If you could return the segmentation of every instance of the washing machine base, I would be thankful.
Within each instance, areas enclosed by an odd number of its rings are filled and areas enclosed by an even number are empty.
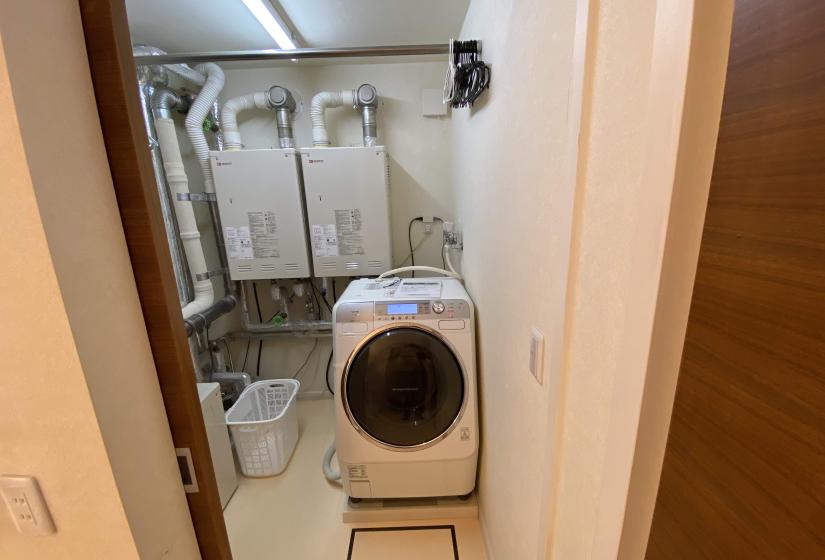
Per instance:
[[[345,493],[352,498],[414,498],[468,495],[475,489],[477,453],[469,457],[456,460],[424,462],[384,463],[341,463],[342,480]]]

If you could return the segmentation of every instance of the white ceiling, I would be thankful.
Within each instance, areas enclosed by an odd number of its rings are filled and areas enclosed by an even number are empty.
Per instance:
[[[459,32],[470,0],[272,0],[272,4],[285,16],[302,47],[319,47],[373,46],[399,44],[445,43]],[[169,52],[187,52],[278,48],[240,0],[125,0],[133,42],[157,46]]]

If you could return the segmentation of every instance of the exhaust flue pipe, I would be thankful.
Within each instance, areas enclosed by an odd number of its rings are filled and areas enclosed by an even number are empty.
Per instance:
[[[378,97],[375,87],[369,84],[362,84],[356,91],[356,107],[361,109],[363,141],[365,147],[372,147],[377,145],[377,120],[376,116]]]
[[[237,122],[237,115],[242,111],[255,108],[266,110],[275,110],[279,140],[279,147],[284,148],[293,148],[295,144],[292,128],[292,117],[297,105],[293,96],[287,89],[277,85],[264,92],[259,92],[248,94],[230,99],[224,104],[221,114],[225,146],[226,151],[234,151],[242,149],[243,145]]]
[[[376,111],[378,103],[378,96],[375,87],[369,84],[363,84],[355,90],[344,90],[337,92],[320,92],[314,96],[311,103],[310,114],[312,124],[313,142],[314,147],[330,147],[330,142],[326,126],[324,113],[327,108],[346,106],[350,106],[361,111],[362,121],[363,140],[365,146],[373,146],[377,144],[377,126]]]

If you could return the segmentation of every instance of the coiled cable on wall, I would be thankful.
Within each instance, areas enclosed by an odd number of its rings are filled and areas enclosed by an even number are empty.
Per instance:
[[[450,40],[448,67],[445,79],[443,98],[443,103],[450,103],[451,108],[471,107],[484,91],[489,87],[491,75],[490,67],[480,58],[481,50],[481,41],[474,40],[464,41]]]

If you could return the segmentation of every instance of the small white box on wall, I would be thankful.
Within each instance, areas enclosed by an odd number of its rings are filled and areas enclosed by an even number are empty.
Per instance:
[[[446,116],[448,111],[448,105],[443,103],[443,92],[439,89],[423,89],[421,94],[422,104],[422,116],[428,117],[441,116]]]

